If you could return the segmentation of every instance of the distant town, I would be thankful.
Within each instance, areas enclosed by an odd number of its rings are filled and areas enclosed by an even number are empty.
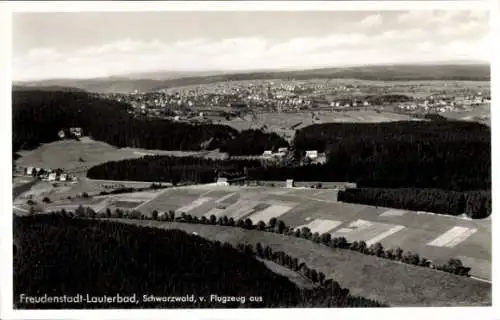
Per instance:
[[[490,91],[487,84],[482,88],[471,88],[450,82],[443,83],[436,85],[428,82],[382,83],[366,81],[350,81],[325,79],[313,79],[303,81],[283,80],[228,81],[210,84],[163,89],[152,92],[140,92],[136,90],[126,94],[118,94],[114,93],[101,95],[130,105],[129,113],[134,115],[170,119],[177,121],[197,121],[207,123],[215,122],[221,116],[229,120],[242,114],[267,112],[290,113],[309,111],[344,111],[373,109],[415,115],[470,111],[476,106],[491,103]]]

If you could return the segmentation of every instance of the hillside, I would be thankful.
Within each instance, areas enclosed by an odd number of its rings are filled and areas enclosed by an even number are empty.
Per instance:
[[[74,126],[82,128],[84,135],[120,148],[128,147],[155,150],[202,151],[224,148],[224,151],[240,154],[260,154],[268,147],[287,145],[284,139],[276,135],[255,131],[238,133],[238,131],[226,125],[214,124],[191,124],[160,119],[152,119],[134,118],[127,113],[129,105],[119,102],[98,97],[85,92],[34,90],[14,90],[12,95],[13,151],[35,148],[41,144],[59,140],[58,132],[62,129],[68,130]]]
[[[14,233],[16,246],[14,260],[14,297],[27,296],[43,296],[45,292],[52,296],[76,296],[81,293],[84,299],[106,296],[136,296],[136,303],[93,303],[89,301],[76,303],[47,303],[42,305],[23,303],[19,300],[15,300],[16,307],[25,309],[80,308],[196,308],[216,307],[220,308],[255,307],[331,307],[380,306],[373,301],[348,295],[349,290],[332,291],[332,287],[325,287],[321,290],[300,289],[286,278],[273,273],[261,262],[256,260],[252,255],[236,251],[231,245],[219,242],[212,242],[179,230],[161,230],[154,228],[144,228],[118,223],[75,219],[52,215],[24,217],[14,219]],[[143,297],[189,297],[187,302],[164,302],[152,301]],[[218,299],[212,299],[212,295],[231,298],[244,297],[246,302],[235,301],[226,303]],[[258,301],[251,302],[251,297],[256,297]]]
[[[269,245],[273,251],[285,251],[303,261],[309,266],[325,273],[326,277],[332,277],[338,281],[341,287],[347,287],[354,294],[381,301],[395,307],[410,307],[473,306],[482,306],[491,305],[492,293],[490,284],[429,269],[398,263],[373,256],[369,256],[346,250],[332,250],[327,247],[308,241],[274,233],[220,226],[153,221],[120,219],[122,223],[166,229],[180,229],[189,233],[196,232],[201,236],[210,240],[228,242],[234,245],[242,243]]]
[[[341,68],[328,68],[296,71],[252,72],[243,72],[227,74],[192,76],[185,77],[185,73],[178,73],[178,78],[173,74],[165,73],[165,77],[161,79],[161,73],[153,74],[143,74],[143,78],[131,75],[124,77],[118,77],[87,79],[61,79],[37,81],[18,83],[21,85],[34,87],[45,86],[54,86],[73,87],[95,92],[130,92],[134,90],[144,91],[152,91],[164,88],[190,85],[214,83],[224,81],[252,80],[261,79],[287,79],[291,78],[301,80],[315,78],[335,78],[392,81],[419,80],[455,80],[490,81],[490,65],[468,64],[453,65],[437,64],[435,65],[400,65],[378,66],[368,66]]]

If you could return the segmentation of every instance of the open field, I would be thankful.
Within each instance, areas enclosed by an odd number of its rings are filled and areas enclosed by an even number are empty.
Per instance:
[[[491,104],[484,104],[477,106],[473,107],[473,109],[469,111],[455,112],[446,112],[440,114],[443,116],[454,120],[475,121],[489,125],[491,125]]]
[[[304,240],[272,233],[229,227],[176,223],[142,220],[134,220],[118,219],[126,223],[170,229],[180,229],[190,233],[196,232],[201,236],[211,240],[216,240],[233,244],[244,243],[268,245],[275,251],[283,251],[305,262],[311,267],[338,281],[342,287],[349,288],[352,294],[358,295],[388,303],[392,306],[460,306],[491,305],[491,285],[474,279],[455,276],[447,273],[434,270],[395,262],[346,250],[336,250]]]
[[[93,140],[87,137],[83,137],[81,141],[71,140],[63,140],[45,144],[33,150],[25,150],[18,152],[21,157],[14,162],[19,167],[33,167],[50,168],[54,169],[59,168],[80,175],[84,176],[89,168],[104,162],[138,158],[148,155],[196,156],[211,157],[219,157],[222,155],[216,151],[210,152],[190,152],[178,151],[150,150],[134,148],[116,148],[106,143]]]
[[[112,201],[107,205],[114,210],[113,201],[128,202],[123,208],[132,208],[134,201],[144,201],[135,208],[148,215],[154,210],[161,212],[175,211],[178,215],[182,212],[199,217],[210,217],[213,213],[216,217],[227,216],[236,220],[250,218],[255,224],[260,220],[267,222],[272,216],[282,220],[288,225],[295,228],[307,225],[314,232],[328,232],[335,236],[345,236],[349,241],[362,240],[370,244],[380,242],[387,249],[400,247],[405,251],[411,251],[439,263],[443,263],[454,257],[462,257],[472,269],[471,275],[484,279],[491,280],[491,219],[473,220],[457,217],[414,212],[372,206],[337,202],[337,190],[269,188],[263,187],[225,187],[211,185],[171,188],[140,196],[136,194],[123,194],[111,197]],[[61,204],[74,205],[72,200],[61,200]],[[104,200],[109,196],[98,196]]]

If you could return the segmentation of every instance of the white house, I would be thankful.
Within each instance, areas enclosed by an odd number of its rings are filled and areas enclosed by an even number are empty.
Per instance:
[[[64,139],[65,138],[65,134],[64,130],[60,130],[58,133],[58,135],[60,139]]]
[[[294,186],[294,180],[292,179],[287,179],[286,182],[286,187],[289,188],[293,188]]]
[[[77,137],[81,137],[82,135],[82,129],[79,127],[74,127],[70,128],[70,133]]]
[[[50,181],[55,181],[56,179],[56,173],[50,173],[48,176],[47,180]]]
[[[229,184],[227,180],[227,178],[219,177],[217,180],[216,185],[223,186],[228,186]]]
[[[280,148],[278,150],[279,155],[280,154],[286,154],[288,152],[288,148],[284,147]]]
[[[61,174],[59,178],[60,181],[66,181],[67,179],[67,174]]]
[[[34,168],[32,167],[27,167],[26,170],[26,175],[32,175],[33,173]]]
[[[261,155],[265,158],[269,158],[272,157],[272,151],[270,150],[265,150],[263,154]]]
[[[306,151],[305,157],[312,160],[316,159],[318,157],[318,153],[317,150],[310,150]]]

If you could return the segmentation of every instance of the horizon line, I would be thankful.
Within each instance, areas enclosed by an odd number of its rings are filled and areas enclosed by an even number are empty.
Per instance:
[[[287,67],[283,68],[274,68],[242,69],[225,69],[221,70],[213,69],[198,69],[194,70],[184,69],[156,70],[147,70],[134,72],[118,73],[112,75],[97,77],[84,77],[62,78],[38,78],[19,80],[12,79],[12,84],[18,84],[43,81],[77,81],[106,80],[115,78],[126,80],[152,80],[161,81],[170,79],[153,79],[145,77],[144,78],[138,77],[133,78],[134,75],[162,73],[185,73],[184,75],[180,75],[174,79],[210,76],[225,75],[229,75],[245,73],[283,72],[304,71],[311,71],[327,69],[341,69],[366,67],[419,66],[429,66],[438,65],[442,66],[475,65],[487,65],[491,67],[491,61],[477,60],[458,60],[456,61],[413,62],[378,63],[368,64],[354,64],[338,66],[314,66],[302,68]],[[214,73],[207,75],[189,75],[189,73]]]

